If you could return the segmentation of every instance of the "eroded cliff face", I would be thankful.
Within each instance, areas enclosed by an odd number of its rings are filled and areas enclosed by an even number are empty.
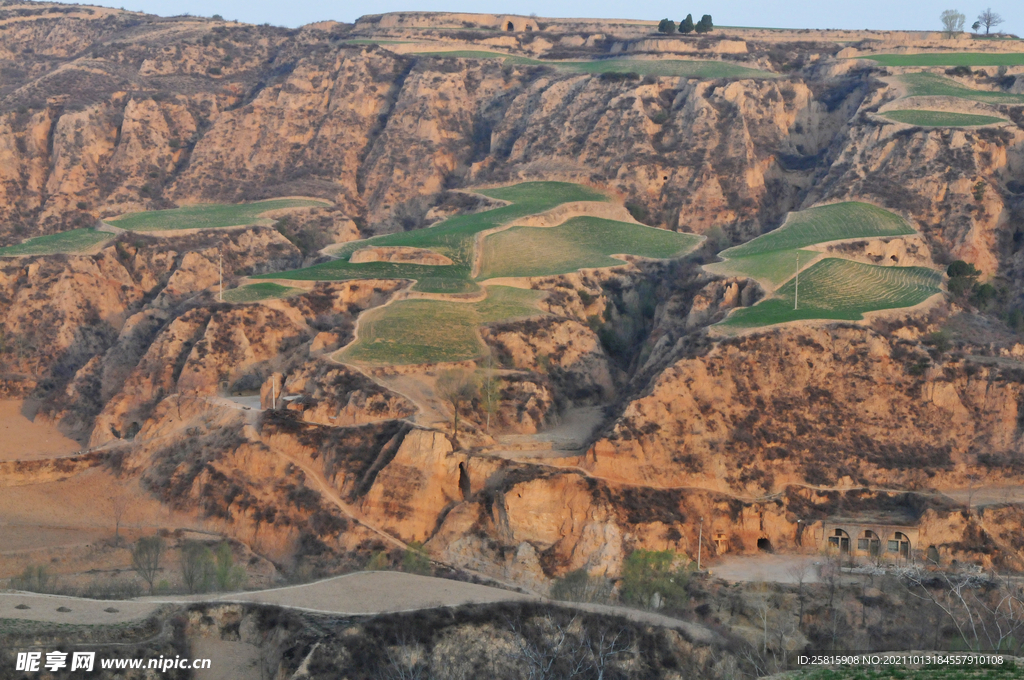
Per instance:
[[[418,58],[373,47],[338,44],[341,28],[311,26],[297,32],[199,21],[167,21],[141,26],[138,17],[121,16],[94,27],[106,42],[117,38],[119,50],[105,42],[75,58],[38,60],[41,74],[23,73],[17,89],[0,102],[0,143],[5,171],[3,223],[19,225],[19,235],[53,230],[133,209],[206,200],[230,201],[294,194],[322,196],[375,232],[420,226],[441,191],[453,186],[501,181],[519,176],[580,179],[615,188],[646,208],[655,222],[692,231],[725,226],[740,235],[760,232],[793,205],[795,179],[779,168],[776,156],[813,156],[831,145],[864,94],[861,77],[853,75],[826,107],[805,82],[741,81],[728,84],[671,78],[603,78],[478,60]],[[13,25],[0,41],[14,52],[41,20],[31,26]],[[64,42],[54,33],[42,38],[49,48]],[[76,76],[89,87],[60,87]]]
[[[763,538],[779,550],[815,551],[827,522],[839,512],[874,512],[919,526],[923,543],[942,547],[944,556],[1012,566],[1020,562],[1020,508],[1011,502],[966,513],[935,490],[1022,481],[1022,383],[1017,363],[986,361],[924,342],[944,321],[916,313],[888,324],[798,326],[727,340],[706,331],[730,309],[754,303],[763,293],[753,280],[715,277],[699,269],[718,249],[778,226],[787,211],[835,199],[867,200],[902,214],[923,234],[919,239],[837,245],[854,259],[912,264],[961,257],[1008,280],[1009,298],[1020,292],[1024,260],[1020,237],[1022,149],[1019,111],[1006,109],[1013,125],[968,131],[906,129],[874,116],[895,94],[871,67],[833,60],[823,47],[776,79],[711,80],[588,75],[494,61],[424,57],[343,42],[347,28],[327,24],[291,31],[194,19],[150,20],[113,11],[7,24],[0,35],[0,59],[21,64],[0,90],[0,244],[132,210],[291,195],[325,197],[336,205],[291,213],[277,225],[164,237],[123,234],[95,255],[11,258],[0,261],[0,352],[6,394],[43,397],[43,412],[169,505],[217,521],[218,528],[283,561],[295,556],[320,560],[418,541],[442,561],[541,589],[554,577],[577,567],[616,576],[628,551],[639,548],[695,553],[699,518],[705,517],[705,554],[754,550]],[[636,261],[619,268],[531,280],[546,317],[491,325],[480,334],[498,363],[471,366],[500,375],[500,404],[489,427],[479,403],[467,405],[459,443],[440,419],[424,424],[418,399],[385,386],[404,370],[362,372],[331,358],[349,341],[359,312],[384,303],[408,285],[397,280],[324,283],[285,299],[238,305],[216,301],[221,258],[228,288],[244,275],[295,268],[327,243],[419,226],[484,205],[453,189],[523,180],[574,180],[621,194],[640,221],[711,236],[693,260],[672,263]],[[603,426],[578,450],[517,457],[497,444],[499,436],[542,434],[572,408],[605,406]],[[751,60],[770,68],[778,56],[751,42]],[[51,467],[10,471],[49,479]],[[439,367],[423,369],[426,396]]]
[[[753,494],[773,491],[795,482],[816,485],[860,485],[922,488],[941,486],[948,476],[960,474],[982,454],[1006,455],[1017,461],[1022,454],[1020,403],[1024,389],[1019,372],[965,362],[962,357],[937,354],[933,364],[921,346],[860,327],[835,325],[822,328],[792,328],[721,343],[706,355],[677,362],[662,373],[646,392],[630,403],[608,433],[589,450],[583,466],[596,475],[621,482],[741,490]]]

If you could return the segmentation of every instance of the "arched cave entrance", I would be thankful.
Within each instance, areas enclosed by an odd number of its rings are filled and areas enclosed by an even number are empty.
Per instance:
[[[464,462],[459,462],[459,487],[464,500],[468,499],[471,494],[471,486],[469,474]]]
[[[835,529],[833,536],[828,537],[828,544],[830,548],[838,549],[841,554],[849,554],[851,551],[851,544],[849,534],[845,531],[841,529]]]
[[[759,551],[771,553],[774,552],[773,547],[771,542],[768,538],[762,537],[757,540],[757,547]]]
[[[860,552],[866,552],[872,557],[878,557],[880,553],[880,537],[873,531],[869,530],[865,530],[862,537],[858,538],[857,550]]]
[[[896,554],[900,557],[907,558],[910,556],[911,544],[908,536],[900,532],[895,532],[893,538],[888,541],[887,546],[887,551],[891,554]]]
[[[513,22],[509,21],[506,27],[506,31],[511,32],[515,30]]]

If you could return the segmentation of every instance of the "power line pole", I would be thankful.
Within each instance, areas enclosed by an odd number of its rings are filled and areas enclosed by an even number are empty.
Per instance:
[[[702,516],[700,519],[700,525],[698,545],[698,560],[697,571],[700,572],[701,566],[702,539],[702,530],[704,518]]]
[[[222,303],[223,297],[223,279],[222,254],[219,248],[218,250],[219,260],[219,294],[218,298]]]
[[[794,306],[794,310],[798,309],[799,278],[800,265],[799,262],[799,251],[797,251],[796,256],[796,272],[795,287]]]

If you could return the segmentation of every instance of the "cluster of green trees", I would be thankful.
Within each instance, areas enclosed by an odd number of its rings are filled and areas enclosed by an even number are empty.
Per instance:
[[[691,13],[677,25],[673,20],[665,18],[659,22],[658,31],[664,34],[672,34],[677,32],[685,35],[695,32],[699,34],[707,33],[713,30],[714,27],[711,14],[704,14],[700,20],[695,24]]]
[[[213,551],[205,543],[198,541],[184,541],[179,547],[179,563],[183,584],[189,593],[201,593],[215,588],[221,591],[230,591],[237,590],[243,586],[247,576],[244,567],[235,564],[231,547],[227,541],[221,541]],[[132,548],[132,569],[148,584],[151,594],[157,590],[158,584],[161,589],[165,587],[166,583],[157,584],[156,579],[162,570],[161,563],[165,548],[164,540],[159,536],[139,538]]]
[[[974,265],[959,259],[951,263],[946,270],[949,277],[947,285],[948,290],[954,297],[964,300],[969,300],[982,309],[986,308],[997,296],[997,292],[994,286],[988,283],[980,284],[977,280],[981,273]]]
[[[618,598],[622,603],[639,608],[655,610],[665,608],[672,610],[683,608],[689,599],[687,588],[694,565],[688,558],[671,550],[661,551],[635,550],[624,560],[619,587]],[[604,603],[610,601],[613,591],[611,583],[607,578],[589,575],[586,570],[581,569],[569,573],[554,582],[551,592],[552,598],[567,601]]]

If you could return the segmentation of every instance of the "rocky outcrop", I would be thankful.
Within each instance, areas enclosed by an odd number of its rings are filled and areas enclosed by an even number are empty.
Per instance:
[[[348,427],[385,420],[392,420],[409,417],[416,413],[416,408],[409,400],[386,389],[357,371],[321,359],[309,360],[286,375],[269,378],[261,389],[263,408],[271,407],[270,392],[277,387],[277,399],[290,398],[286,403],[286,409],[299,413],[304,422],[336,427]],[[309,351],[314,351],[315,339]],[[266,384],[275,380],[273,385]]]

